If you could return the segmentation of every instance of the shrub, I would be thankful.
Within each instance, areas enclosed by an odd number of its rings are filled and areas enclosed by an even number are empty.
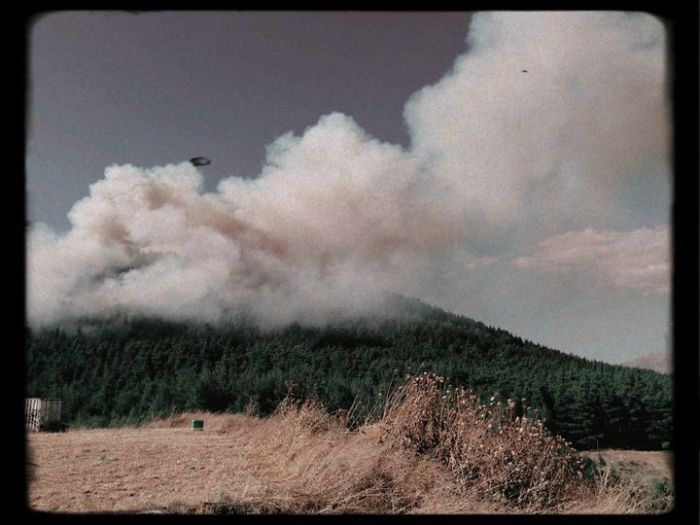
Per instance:
[[[405,447],[417,454],[433,457],[445,463],[463,484],[473,486],[480,495],[520,507],[550,508],[569,500],[587,484],[585,478],[593,477],[595,465],[580,459],[570,444],[560,437],[552,435],[546,430],[536,412],[525,407],[523,416],[516,415],[516,403],[510,399],[504,403],[494,395],[488,404],[482,405],[475,394],[464,388],[451,388],[442,377],[426,372],[421,375],[411,377],[390,395],[384,410],[381,440],[391,445]]]

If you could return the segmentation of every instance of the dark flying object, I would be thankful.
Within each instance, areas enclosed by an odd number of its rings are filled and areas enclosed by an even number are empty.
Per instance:
[[[211,162],[208,158],[204,157],[195,157],[188,160],[195,166],[205,166],[210,164]]]
[[[529,71],[525,70],[522,70],[523,73],[527,73]]]

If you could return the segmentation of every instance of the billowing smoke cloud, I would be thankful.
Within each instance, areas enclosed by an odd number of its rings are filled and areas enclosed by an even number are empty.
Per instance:
[[[223,179],[216,193],[202,194],[202,175],[189,162],[146,170],[127,165],[108,167],[104,179],[90,186],[90,195],[76,204],[68,216],[74,228],[64,237],[56,237],[40,228],[30,235],[30,314],[47,321],[62,316],[99,316],[121,311],[178,318],[217,319],[223,315],[245,314],[267,324],[282,324],[297,320],[314,323],[330,315],[353,315],[382,304],[381,295],[429,269],[414,269],[421,259],[461,238],[461,231],[422,196],[428,185],[414,158],[399,147],[383,144],[365,135],[350,118],[336,113],[323,118],[300,138],[286,134],[269,147],[267,165],[258,180]]]
[[[300,136],[286,134],[269,146],[265,166],[257,179],[225,178],[214,193],[202,193],[202,175],[189,163],[145,169],[128,165],[107,167],[105,175],[69,213],[72,230],[60,237],[39,224],[28,237],[28,316],[33,324],[85,316],[104,317],[119,312],[211,321],[242,313],[268,326],[297,321],[318,323],[331,317],[375,312],[384,308],[383,295],[386,290],[418,295],[452,268],[486,267],[496,259],[472,250],[469,243],[482,237],[505,235],[509,229],[564,215],[578,221],[599,214],[607,198],[635,174],[667,170],[668,138],[663,26],[648,15],[609,13],[500,13],[475,15],[469,31],[469,51],[458,58],[452,71],[436,84],[419,91],[407,103],[405,115],[411,138],[410,148],[383,143],[369,136],[348,116],[334,113],[323,117]]]
[[[627,179],[650,170],[668,170],[669,131],[665,83],[664,30],[659,21],[645,14],[541,12],[479,14],[469,31],[470,51],[457,59],[452,71],[436,84],[414,94],[406,108],[406,118],[410,128],[414,154],[429,161],[431,171],[436,174],[445,193],[457,192],[459,198],[450,200],[451,205],[485,212],[478,217],[491,223],[505,221],[507,225],[524,213],[543,213],[549,217],[573,213],[585,194],[599,202],[580,211],[584,215],[598,212],[599,207],[611,207],[605,197],[621,187]]]

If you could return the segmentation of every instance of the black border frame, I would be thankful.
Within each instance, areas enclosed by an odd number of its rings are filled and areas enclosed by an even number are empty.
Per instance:
[[[552,522],[679,523],[699,523],[700,458],[698,424],[700,409],[698,342],[698,278],[700,271],[698,260],[699,137],[698,132],[698,36],[699,6],[693,1],[637,1],[625,0],[577,2],[536,1],[527,3],[508,0],[497,2],[447,2],[436,0],[422,10],[407,5],[402,11],[551,10],[617,10],[644,11],[663,19],[669,31],[669,57],[672,92],[674,175],[672,214],[673,265],[671,298],[674,383],[674,469],[675,507],[670,513],[656,515],[525,515],[375,516],[382,520],[426,521],[431,523],[448,521],[486,523]],[[32,2],[14,7],[4,32],[9,40],[9,88],[5,96],[10,103],[12,126],[8,143],[12,167],[5,176],[10,191],[6,198],[4,226],[7,240],[5,261],[10,271],[7,287],[5,318],[11,337],[5,349],[9,374],[6,414],[10,424],[5,434],[10,450],[6,479],[10,482],[5,493],[11,512],[28,521],[57,521],[83,522],[91,520],[191,520],[192,516],[57,514],[32,511],[27,504],[27,482],[25,478],[25,438],[23,421],[25,314],[25,189],[24,182],[27,127],[26,115],[31,109],[30,91],[31,79],[28,72],[29,36],[32,25],[41,15],[63,10],[128,10],[135,11],[188,10],[318,10],[319,6],[302,1],[291,7],[279,3],[227,2],[204,0],[179,4],[156,0],[136,2],[126,1],[96,7],[95,2],[69,1],[61,2]],[[392,11],[392,6],[366,2],[343,3],[329,10]],[[279,516],[285,520],[319,521],[329,517],[313,516]],[[266,519],[262,516],[234,516],[227,520],[244,521]],[[195,516],[205,520],[228,519],[224,517]],[[373,519],[369,516],[344,516],[353,519]]]

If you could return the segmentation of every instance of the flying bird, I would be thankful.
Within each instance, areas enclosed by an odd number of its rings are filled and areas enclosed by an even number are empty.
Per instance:
[[[210,164],[211,162],[208,158],[204,157],[194,157],[189,160],[189,162],[193,164],[195,166],[205,166]]]

